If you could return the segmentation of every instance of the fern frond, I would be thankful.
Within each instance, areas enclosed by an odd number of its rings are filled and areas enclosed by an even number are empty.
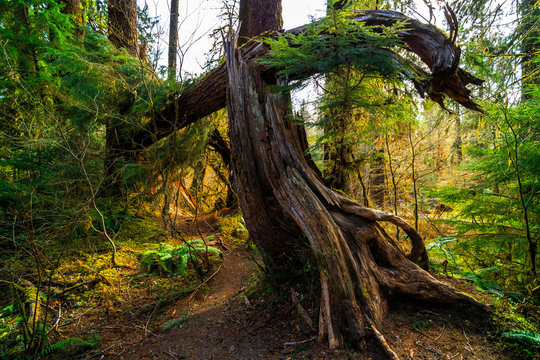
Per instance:
[[[42,351],[42,356],[47,356],[53,353],[60,352],[64,353],[67,352],[67,346],[76,344],[82,348],[91,348],[96,347],[97,343],[84,340],[79,338],[74,337],[59,341],[48,347]]]
[[[511,330],[511,331],[503,333],[503,337],[507,339],[520,342],[525,344],[532,345],[535,347],[540,347],[540,334],[538,333],[528,331],[518,330]]]
[[[221,256],[221,251],[215,247],[207,246],[203,240],[195,239],[186,242],[177,246],[174,246],[160,242],[158,250],[149,250],[141,254],[141,268],[147,271],[157,268],[162,270],[166,273],[178,276],[183,274],[190,263],[200,265],[203,261],[203,255],[207,254],[210,255]]]

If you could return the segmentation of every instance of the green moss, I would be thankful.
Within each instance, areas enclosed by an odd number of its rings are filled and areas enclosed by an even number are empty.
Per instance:
[[[242,214],[236,214],[224,217],[218,219],[218,225],[220,232],[222,236],[227,238],[240,245],[246,244],[248,239],[248,234]]]

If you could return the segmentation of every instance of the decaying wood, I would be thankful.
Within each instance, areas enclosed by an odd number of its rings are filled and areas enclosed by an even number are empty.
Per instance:
[[[321,297],[319,327],[319,340],[327,340],[331,349],[343,347],[345,336],[360,345],[368,327],[389,355],[393,353],[378,330],[388,310],[388,299],[395,296],[447,304],[465,302],[484,310],[488,308],[467,295],[458,292],[412,262],[376,221],[388,221],[399,226],[409,233],[413,242],[412,259],[424,250],[421,237],[404,221],[394,215],[369,209],[359,205],[327,187],[308,163],[304,155],[298,131],[288,119],[290,112],[289,98],[271,93],[268,88],[271,77],[259,66],[246,59],[245,47],[239,52],[232,43],[228,45],[226,62],[229,91],[227,99],[233,173],[241,206],[250,235],[261,251],[267,268],[275,271],[304,266],[305,251],[309,250],[320,271]],[[445,66],[441,60],[429,58],[430,67]],[[416,49],[421,48],[415,36],[408,34],[406,38],[412,41]],[[457,63],[453,60],[446,64],[458,72]]]
[[[423,71],[425,78],[417,87],[423,97],[425,91],[435,101],[442,105],[445,97],[450,97],[462,105],[470,109],[479,110],[478,106],[471,98],[471,92],[466,86],[470,84],[479,85],[482,81],[458,67],[461,51],[442,31],[431,25],[425,24],[397,12],[385,10],[369,10],[356,13],[354,20],[367,25],[389,27],[399,23],[406,23],[405,28],[398,32],[398,36],[404,41],[404,48],[416,54],[427,66],[432,74]],[[159,109],[153,121],[143,129],[137,131],[124,146],[127,149],[144,149],[175,131],[188,125],[225,107],[226,103],[227,76],[225,62],[208,73],[179,95],[172,94],[169,101],[163,109]],[[255,41],[250,41],[240,48],[242,60],[249,63],[256,59],[266,56],[269,50],[267,46]],[[298,34],[306,30],[310,24],[283,32],[285,33]],[[264,77],[270,76],[275,70],[257,65]],[[264,35],[280,36],[276,33]]]
[[[294,290],[291,287],[291,298],[293,303],[296,308],[297,311],[300,316],[308,326],[310,329],[314,329],[313,323],[309,315],[302,305],[301,304]]]

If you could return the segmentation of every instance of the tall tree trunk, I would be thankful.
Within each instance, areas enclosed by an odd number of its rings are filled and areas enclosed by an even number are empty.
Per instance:
[[[462,144],[463,146],[462,137],[462,131],[461,114],[458,105],[456,105],[455,116],[455,140],[453,145],[453,149],[455,152],[452,156],[454,160],[454,164],[460,165],[463,160],[463,151]]]
[[[379,208],[384,208],[385,203],[386,187],[386,179],[385,166],[384,149],[376,149],[374,153],[373,159],[370,165],[371,169],[371,185],[370,198],[374,205]]]
[[[119,48],[125,48],[130,55],[134,57],[138,56],[137,47],[137,5],[136,0],[109,0],[108,5],[108,13],[109,31],[108,38],[115,47]]]
[[[168,80],[172,81],[176,79],[177,56],[178,42],[178,29],[179,7],[179,0],[171,0],[170,19],[169,41],[168,54]]]
[[[274,269],[297,268],[305,263],[306,250],[310,252],[320,271],[321,297],[319,327],[319,338],[327,340],[332,349],[343,347],[343,332],[357,345],[367,333],[374,334],[391,358],[397,357],[388,347],[378,330],[388,309],[388,299],[394,295],[441,303],[453,303],[463,301],[485,309],[483,305],[436,279],[413,263],[375,221],[388,221],[401,227],[414,241],[412,258],[417,258],[423,250],[422,239],[412,227],[396,216],[364,207],[327,188],[306,161],[296,131],[287,117],[290,112],[290,98],[272,94],[257,67],[246,63],[234,46],[227,46],[227,71],[229,83],[228,109],[233,173],[241,205],[249,232],[262,253],[266,264]]]
[[[264,33],[267,32],[276,32],[282,28],[282,13],[281,0],[241,0],[239,10],[239,19],[240,23],[239,36],[239,45],[246,43],[249,39]]]
[[[136,0],[109,0],[108,5],[108,15],[109,31],[108,38],[115,47],[119,49],[124,48],[132,57],[138,57],[137,46],[137,5]],[[127,156],[127,148],[122,144],[125,140],[129,143],[130,139],[126,139],[122,133],[123,125],[116,119],[110,116],[106,124],[106,137],[104,166],[105,168],[105,174],[108,179],[107,184],[107,193],[111,195],[117,195],[120,191],[120,174],[118,174],[118,166]]]

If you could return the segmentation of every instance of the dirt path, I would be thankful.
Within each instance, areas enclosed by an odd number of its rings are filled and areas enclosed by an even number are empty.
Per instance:
[[[132,309],[117,310],[104,307],[81,317],[80,332],[73,332],[71,336],[82,336],[91,332],[98,333],[102,340],[101,346],[80,358],[105,359],[139,359],[143,360],[208,359],[339,359],[386,360],[377,350],[377,345],[367,342],[365,351],[345,351],[331,352],[325,346],[313,340],[317,329],[310,329],[300,317],[290,300],[290,288],[277,289],[265,284],[252,257],[244,245],[225,243],[223,263],[218,273],[193,294],[162,307],[155,306],[155,297],[146,294],[144,289],[132,289],[128,297]],[[389,344],[403,360],[427,359],[460,360],[508,360],[512,358],[502,353],[497,343],[489,339],[490,323],[485,316],[467,308],[436,307],[397,301],[390,306],[391,310],[381,329]],[[317,305],[298,294],[311,319],[317,319]],[[197,232],[205,236],[211,233],[215,227],[215,222],[205,220],[203,227],[199,222]],[[470,285],[454,280],[455,286],[470,293],[476,292]],[[185,223],[182,229],[193,231],[193,224]],[[143,312],[145,303],[149,308]]]
[[[189,297],[180,301],[165,311],[163,323],[176,319],[180,319],[178,325],[162,332],[158,335],[148,337],[140,343],[132,347],[121,357],[125,359],[221,359],[229,355],[233,355],[241,345],[237,343],[238,337],[244,335],[241,330],[234,329],[239,322],[235,322],[229,310],[231,303],[246,287],[255,265],[245,251],[237,248],[225,253],[223,264],[218,274],[211,280],[206,288],[194,297]],[[245,344],[255,352],[260,352],[261,348],[253,344]],[[233,358],[246,358],[242,348],[242,356]],[[234,325],[230,326],[231,320]]]

